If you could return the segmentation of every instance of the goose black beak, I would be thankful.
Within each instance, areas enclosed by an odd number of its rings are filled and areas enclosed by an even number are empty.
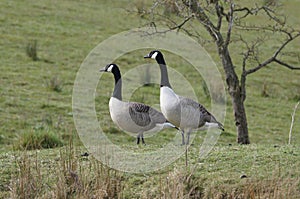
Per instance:
[[[148,54],[149,55],[144,56],[144,58],[150,58],[152,57]]]
[[[100,68],[99,72],[106,72],[105,67],[101,69]]]

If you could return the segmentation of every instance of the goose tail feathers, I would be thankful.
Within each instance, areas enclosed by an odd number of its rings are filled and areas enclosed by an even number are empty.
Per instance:
[[[224,131],[224,127],[223,124],[222,124],[219,122],[217,122],[219,129],[222,129],[220,130]]]

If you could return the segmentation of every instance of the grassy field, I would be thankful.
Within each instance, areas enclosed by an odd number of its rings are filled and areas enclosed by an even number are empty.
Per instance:
[[[227,103],[227,111],[225,123],[225,132],[221,134],[218,142],[208,157],[198,163],[199,144],[205,133],[198,133],[199,138],[189,150],[189,167],[184,166],[184,156],[163,170],[154,173],[132,174],[116,171],[103,165],[91,156],[85,157],[80,156],[86,151],[77,135],[72,114],[72,91],[76,74],[83,60],[95,46],[109,37],[120,32],[141,26],[148,21],[136,13],[128,13],[126,9],[136,10],[142,6],[140,1],[108,1],[104,0],[74,1],[35,1],[31,0],[19,1],[2,0],[0,4],[0,49],[1,53],[0,98],[0,198],[122,198],[289,198],[297,198],[300,193],[300,147],[300,113],[296,111],[291,144],[287,146],[292,113],[296,104],[300,99],[300,90],[299,71],[292,71],[276,65],[271,65],[249,77],[247,81],[247,96],[246,105],[251,145],[243,146],[235,144],[236,135],[230,99]],[[148,146],[135,147],[135,138],[118,130],[109,117],[108,102],[113,86],[113,75],[105,74],[101,79],[97,88],[95,97],[97,116],[107,135],[112,141],[127,149],[150,151],[164,145],[171,138],[167,130],[147,139]],[[186,63],[170,55],[166,58],[169,65],[181,72],[194,85],[200,85],[194,89],[198,97],[205,106],[209,107],[210,103],[203,90],[202,77],[193,74],[191,67],[181,68]],[[132,100],[155,104],[159,103],[159,85],[153,85],[140,88],[132,95]],[[116,60],[124,74],[133,67],[146,62],[142,58],[150,49],[130,53]],[[60,148],[23,151],[22,145],[37,135],[52,137],[45,141],[46,146],[50,146],[52,142]],[[294,24],[295,28],[300,28],[298,23],[299,15],[297,10],[299,3],[295,0],[291,0],[284,4],[281,11],[288,15],[288,21]],[[208,44],[204,46],[222,71],[215,47]],[[274,35],[274,39],[263,48],[262,57],[270,54],[275,47],[277,39]],[[37,47],[36,62],[26,54],[36,41]],[[299,52],[299,41],[288,47],[287,52]],[[241,60],[238,53],[233,53],[233,58],[238,71]],[[240,52],[238,44],[231,47],[231,52]],[[299,65],[299,59],[291,60],[295,65]],[[245,37],[253,37],[252,33],[246,33]]]

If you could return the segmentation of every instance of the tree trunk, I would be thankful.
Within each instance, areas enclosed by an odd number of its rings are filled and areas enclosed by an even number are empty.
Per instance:
[[[187,1],[183,1],[184,4],[188,6],[191,11],[195,14],[195,16],[204,27],[211,36],[216,43],[218,49],[218,53],[221,60],[222,60],[222,64],[226,75],[226,80],[230,96],[231,96],[234,114],[235,120],[235,124],[237,128],[237,142],[240,144],[248,144],[250,143],[248,134],[248,130],[246,114],[244,106],[244,101],[246,96],[245,91],[241,92],[242,90],[232,62],[230,54],[228,49],[229,41],[225,42],[219,28],[213,25],[209,18],[199,4],[197,0],[191,0]],[[227,35],[227,40],[230,39],[230,30],[228,30]]]
[[[240,88],[239,87],[237,91],[230,94],[231,96],[233,107],[235,120],[235,124],[237,128],[237,142],[240,144],[250,144],[250,142],[248,134],[248,130],[246,114],[243,100],[242,100],[240,92]]]
[[[234,69],[228,48],[223,46],[221,43],[219,46],[218,44],[219,50],[219,55],[222,61],[222,63],[226,76],[226,80],[228,88],[228,91],[231,97],[233,107],[235,122],[235,124],[237,128],[237,142],[240,144],[250,144],[248,133],[247,119],[244,104],[245,97],[245,93],[241,93],[241,87],[239,83],[239,80]]]

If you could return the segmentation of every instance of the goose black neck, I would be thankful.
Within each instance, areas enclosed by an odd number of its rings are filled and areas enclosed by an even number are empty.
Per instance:
[[[160,67],[161,73],[161,85],[160,85],[161,87],[166,86],[170,88],[172,88],[169,82],[168,73],[165,61],[162,54],[161,54],[157,56],[156,60]]]
[[[114,67],[112,71],[113,75],[114,75],[115,83],[114,91],[113,92],[112,97],[114,97],[120,100],[122,100],[122,82],[120,70],[116,67]]]

